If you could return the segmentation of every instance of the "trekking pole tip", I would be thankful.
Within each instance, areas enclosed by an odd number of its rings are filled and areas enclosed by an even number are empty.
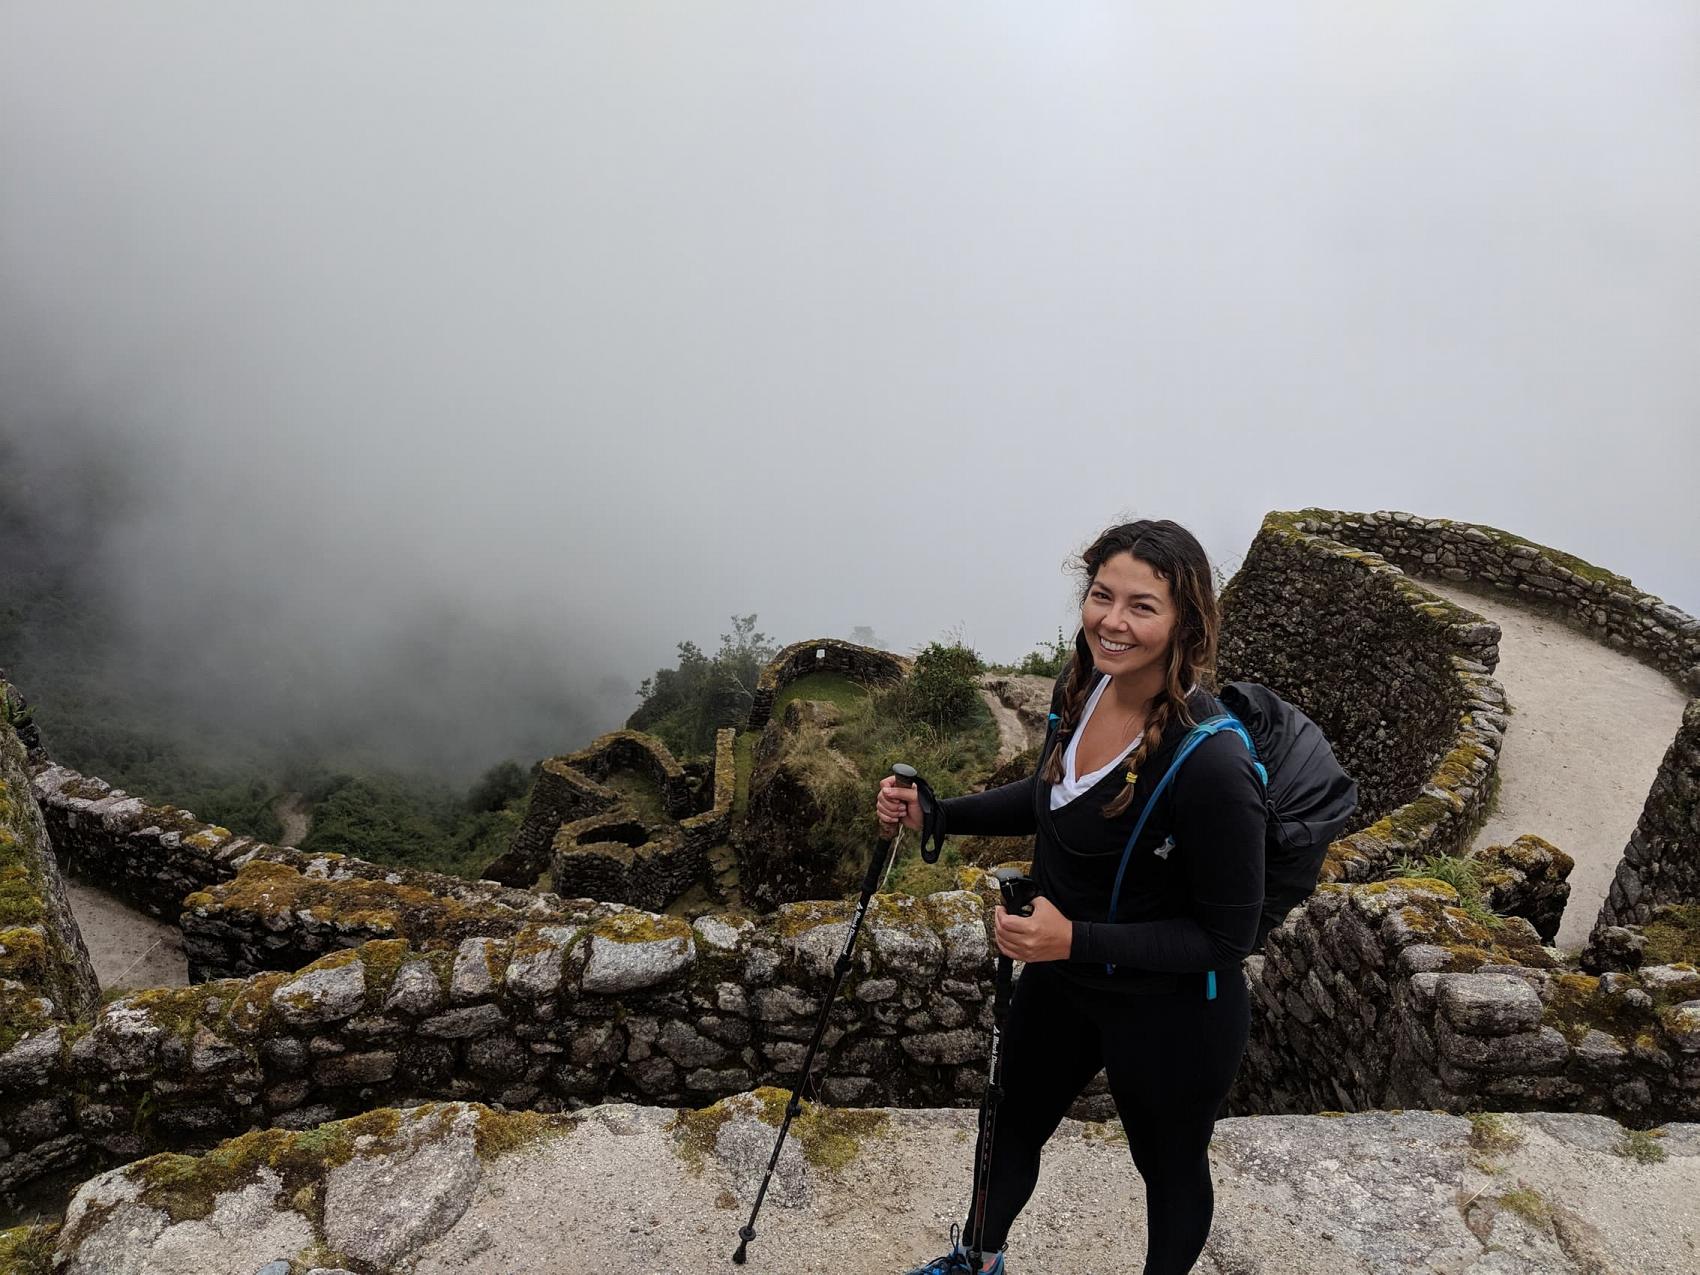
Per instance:
[[[756,1236],[753,1227],[746,1225],[740,1229],[740,1244],[733,1255],[732,1260],[735,1265],[742,1265],[746,1262],[748,1242]]]

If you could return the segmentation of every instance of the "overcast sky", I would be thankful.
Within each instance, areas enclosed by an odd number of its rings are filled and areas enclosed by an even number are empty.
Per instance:
[[[1690,3],[825,4],[63,3],[0,4],[0,427],[61,461],[122,439],[142,493],[91,570],[114,580],[137,635],[178,671],[231,686],[312,672],[320,693],[340,701],[382,680],[478,681],[500,665],[529,699],[541,674],[594,734],[635,707],[631,689],[688,638],[712,650],[736,611],[782,642],[870,625],[897,650],[955,632],[991,659],[1014,659],[1076,616],[1065,558],[1125,516],[1176,517],[1231,568],[1269,508],[1401,509],[1496,524],[1614,569],[1689,611],[1700,611],[1700,6]],[[422,616],[442,620],[424,666],[396,652]],[[475,748],[510,745],[499,724]]]

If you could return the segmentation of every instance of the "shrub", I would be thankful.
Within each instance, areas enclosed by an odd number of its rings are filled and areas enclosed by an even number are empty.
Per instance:
[[[961,726],[971,718],[979,701],[976,680],[985,667],[976,652],[959,644],[945,645],[934,641],[917,654],[910,677],[899,687],[896,706],[906,721],[945,730]]]
[[[1043,676],[1053,678],[1058,677],[1068,662],[1073,650],[1073,641],[1065,636],[1063,630],[1059,627],[1055,642],[1042,642],[1039,647],[1027,654],[1014,668],[1015,673]]]

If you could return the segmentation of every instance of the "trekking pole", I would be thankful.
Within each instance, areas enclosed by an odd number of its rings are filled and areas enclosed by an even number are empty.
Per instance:
[[[748,1243],[756,1237],[755,1222],[765,1198],[792,1120],[800,1113],[802,1098],[840,986],[851,966],[852,952],[871,899],[881,881],[883,872],[901,836],[903,826],[899,823],[891,837],[878,842],[868,865],[859,900],[854,911],[810,1040],[796,1085],[792,1092],[771,1156],[748,1221],[739,1231],[740,1243],[732,1257],[733,1264],[745,1264]],[[931,790],[912,767],[902,763],[891,766],[899,786],[919,787],[923,795],[924,818],[922,844],[924,853],[930,833],[928,826],[933,820]]]
[[[998,1107],[1002,1097],[1002,1046],[1013,981],[1013,960],[1000,952],[998,956],[993,1009],[993,1024],[986,1087],[980,1110],[968,1231],[970,1259],[977,1273],[982,1265],[986,1199],[989,1185],[990,1166]],[[1013,869],[1001,869],[994,873],[1005,909],[1011,915],[1030,916],[1038,891],[1037,882]]]

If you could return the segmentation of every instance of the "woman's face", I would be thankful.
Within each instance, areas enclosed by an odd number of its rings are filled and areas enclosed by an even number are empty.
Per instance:
[[[1178,616],[1168,583],[1147,564],[1125,550],[1106,559],[1095,573],[1082,604],[1081,621],[1096,665],[1110,676],[1134,675],[1153,666],[1163,670]]]

